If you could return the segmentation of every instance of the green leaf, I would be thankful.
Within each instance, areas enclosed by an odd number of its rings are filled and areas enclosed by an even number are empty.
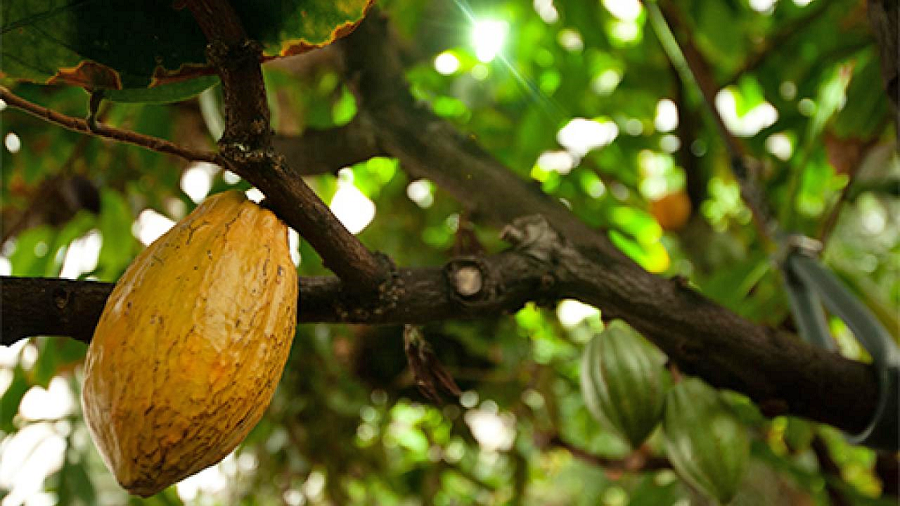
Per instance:
[[[105,189],[101,191],[101,211],[99,219],[99,227],[102,238],[102,243],[98,258],[98,274],[101,279],[112,281],[117,279],[131,261],[133,256],[135,240],[131,233],[131,226],[134,219],[131,210],[123,196],[114,190]]]
[[[188,9],[174,9],[171,2],[141,0],[125,3],[113,0],[76,1],[70,0],[52,0],[38,3],[28,0],[8,0],[3,4],[2,41],[3,76],[47,84],[65,84],[81,86],[93,90],[110,90],[106,98],[130,102],[165,102],[184,99],[200,92],[216,82],[205,56],[207,41]],[[363,17],[373,0],[341,0],[333,2],[279,1],[268,0],[263,2],[239,2],[234,6],[250,38],[263,43],[265,59],[288,56],[326,45],[349,32]]]
[[[13,370],[13,377],[12,381],[0,399],[0,430],[6,433],[10,433],[14,431],[13,418],[18,412],[19,405],[23,397],[30,387],[26,377],[26,372],[17,364]]]

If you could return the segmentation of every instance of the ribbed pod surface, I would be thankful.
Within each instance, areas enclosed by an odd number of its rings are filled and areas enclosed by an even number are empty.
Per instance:
[[[272,213],[247,200],[241,192],[231,191],[211,196],[193,212],[137,256],[116,285],[107,302],[87,354],[83,398],[85,419],[103,458],[122,486],[132,493],[146,497],[217,462],[230,453],[260,419],[271,399],[287,359],[296,324],[298,285],[296,271],[289,254],[286,226]]]

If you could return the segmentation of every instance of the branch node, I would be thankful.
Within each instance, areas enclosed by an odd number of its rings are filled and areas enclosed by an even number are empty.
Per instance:
[[[500,288],[487,263],[477,257],[458,257],[447,263],[444,268],[445,278],[449,286],[453,288],[454,297],[462,303],[468,305],[483,303],[489,303],[495,299]]]
[[[552,227],[547,219],[541,215],[530,215],[515,219],[512,224],[506,226],[501,232],[501,239],[513,244],[514,248],[542,262],[549,262],[554,259],[558,250],[563,243],[563,239]]]

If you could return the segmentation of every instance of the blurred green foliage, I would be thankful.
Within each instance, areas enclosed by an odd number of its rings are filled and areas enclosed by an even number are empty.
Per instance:
[[[606,471],[553,442],[554,435],[594,456],[627,457],[628,446],[590,418],[578,389],[578,360],[583,344],[603,326],[596,312],[580,320],[562,308],[529,305],[512,315],[478,322],[438,322],[425,327],[424,334],[465,393],[459,402],[432,406],[419,394],[405,362],[401,328],[300,324],[288,366],[268,414],[236,452],[211,470],[147,500],[126,497],[102,464],[81,421],[79,396],[84,345],[64,338],[38,337],[0,350],[0,496],[7,504],[247,504],[548,504],[661,505],[706,504],[671,471]],[[748,318],[776,326],[791,325],[781,281],[762,248],[729,170],[727,155],[694,89],[679,84],[638,2],[564,0],[441,2],[386,0],[382,4],[403,42],[412,94],[477,141],[518,175],[565,202],[580,220],[609,230],[613,243],[651,272],[685,276],[705,295]],[[748,149],[761,163],[759,184],[786,227],[818,237],[838,204],[841,210],[823,259],[896,334],[898,327],[900,235],[898,197],[883,190],[900,176],[892,123],[880,81],[877,54],[860,1],[812,1],[689,0],[677,3],[688,31],[730,99],[719,110],[737,121]],[[70,264],[69,276],[114,282],[142,246],[138,239],[152,220],[180,220],[205,193],[250,186],[223,170],[189,167],[178,159],[65,131],[6,108],[2,113],[2,266],[15,276],[57,276]],[[836,430],[793,418],[766,419],[742,396],[728,399],[752,434],[752,464],[734,504],[829,504],[834,490],[849,504],[887,504],[873,451],[848,445]],[[375,216],[359,237],[403,266],[437,266],[449,259],[459,230],[470,227],[488,253],[504,248],[497,231],[468,216],[465,207],[429,181],[411,181],[395,158],[373,158],[335,174],[308,179],[325,201],[350,188],[375,204]],[[275,130],[287,134],[342,125],[353,119],[358,106],[335,68],[286,61],[264,68]],[[178,104],[104,104],[102,122],[212,150],[216,125],[195,99]],[[6,82],[18,95],[69,115],[85,116],[88,97],[82,90]],[[593,121],[616,134],[595,149],[575,153],[558,133],[576,117]],[[691,198],[690,220],[678,230],[664,230],[649,204],[662,195],[687,191]],[[472,38],[474,20],[505,20],[509,33],[496,59],[479,61]],[[315,252],[301,239],[298,248],[301,275],[328,274]],[[831,326],[847,357],[865,358],[847,329],[836,319]],[[675,103],[678,127],[660,115],[662,98]],[[650,455],[665,453],[658,432],[644,449]],[[202,98],[215,109],[221,98],[215,88]],[[85,246],[91,233],[102,241],[92,254]],[[822,447],[838,471],[823,464]]]

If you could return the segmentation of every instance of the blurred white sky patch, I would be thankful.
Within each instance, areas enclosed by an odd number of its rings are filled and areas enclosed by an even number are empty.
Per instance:
[[[354,235],[359,233],[367,227],[374,218],[376,211],[376,205],[353,184],[353,171],[345,167],[338,172],[338,188],[333,197],[329,207],[341,223]]]
[[[559,150],[557,151],[546,151],[540,154],[536,162],[539,167],[547,171],[552,171],[563,175],[567,174],[574,168],[576,161],[570,153],[566,151]]]
[[[17,432],[3,439],[0,446],[0,488],[11,491],[0,503],[0,506],[19,506],[29,503],[30,499],[41,492],[46,477],[60,469],[63,463],[66,441],[54,428],[54,424],[49,422],[40,422],[27,425]]]
[[[38,386],[34,386],[26,392],[20,403],[19,414],[27,420],[34,421],[59,419],[73,413],[75,406],[75,399],[67,382],[63,377],[57,376],[52,379],[47,389]]]
[[[764,102],[749,110],[743,116],[738,116],[734,91],[727,88],[720,91],[716,96],[715,101],[716,107],[727,127],[734,134],[741,137],[751,137],[775,123],[778,118],[778,112],[770,102]]]
[[[424,179],[420,179],[409,184],[406,191],[408,198],[422,208],[429,208],[432,204],[433,206],[434,198],[433,194],[434,190],[433,184],[429,181]]]
[[[288,232],[288,240],[289,248],[291,259],[295,266],[299,266],[301,261],[301,256],[299,251],[300,243],[300,237],[298,233],[289,227]]]
[[[177,483],[176,488],[177,493],[182,500],[189,503],[197,499],[201,492],[204,496],[209,495],[213,496],[221,494],[227,490],[229,481],[235,477],[237,469],[235,461],[235,453],[232,452],[220,462],[206,469]]]
[[[4,138],[4,144],[6,148],[10,153],[14,154],[20,151],[22,145],[21,140],[18,135],[10,131]]]
[[[223,174],[223,181],[228,184],[232,185],[236,184],[241,181],[241,177],[233,172],[226,170]]]
[[[789,160],[793,152],[793,145],[789,137],[783,133],[777,133],[769,136],[766,140],[765,144],[767,151],[783,161]]]
[[[437,72],[443,75],[450,75],[458,71],[460,67],[460,61],[452,52],[444,51],[435,57],[434,66]]]
[[[22,339],[9,346],[0,346],[0,367],[11,368],[17,364],[19,360],[19,355],[22,350],[30,341],[26,339]]]
[[[669,132],[677,128],[679,123],[678,110],[676,105],[671,99],[663,99],[658,102],[656,110],[656,115],[654,121],[654,125],[657,131],[662,132]]]
[[[600,314],[600,311],[594,307],[572,299],[566,299],[559,303],[557,309],[557,316],[561,324],[567,328],[575,327],[587,318]]]
[[[12,271],[12,266],[10,260],[4,256],[0,256],[0,276],[7,276],[11,275]]]
[[[515,429],[516,417],[510,413],[498,413],[493,409],[486,409],[483,405],[481,408],[468,410],[464,418],[473,435],[483,450],[490,452],[505,451],[511,449],[516,433]]]
[[[798,6],[803,7],[804,7],[812,3],[815,0],[793,0],[793,3]]]
[[[621,72],[615,69],[605,69],[591,81],[591,86],[592,90],[599,95],[608,95],[613,92],[621,81],[623,76]]]
[[[555,23],[559,18],[558,12],[553,4],[553,0],[533,0],[533,5],[534,9],[544,22],[548,24]]]
[[[472,43],[478,60],[484,63],[490,62],[500,53],[504,46],[509,29],[509,25],[506,21],[498,20],[480,20],[475,23],[472,30]]]
[[[181,190],[190,197],[193,202],[200,203],[208,194],[211,188],[213,178],[221,168],[217,165],[206,162],[194,162],[187,167],[183,173],[180,183]]]
[[[73,279],[77,279],[79,275],[93,271],[97,266],[98,259],[102,243],[102,236],[99,230],[93,229],[83,236],[72,241],[66,250],[60,274],[60,278]]]
[[[584,43],[580,33],[576,30],[568,28],[559,31],[558,42],[562,47],[571,52],[580,52],[584,47]]]
[[[257,188],[253,187],[245,191],[245,196],[251,201],[258,204],[265,198],[264,194]]]
[[[754,11],[768,15],[774,12],[774,7],[778,0],[750,0],[750,6]]]
[[[620,20],[633,22],[639,17],[643,8],[638,0],[602,0],[603,5],[612,15]]]
[[[580,158],[593,149],[602,147],[611,143],[618,136],[618,128],[614,122],[607,120],[590,120],[583,118],[573,118],[557,134],[557,141],[575,157]]]
[[[132,228],[133,235],[144,245],[148,246],[154,241],[174,226],[175,222],[167,217],[150,208],[142,210]]]

